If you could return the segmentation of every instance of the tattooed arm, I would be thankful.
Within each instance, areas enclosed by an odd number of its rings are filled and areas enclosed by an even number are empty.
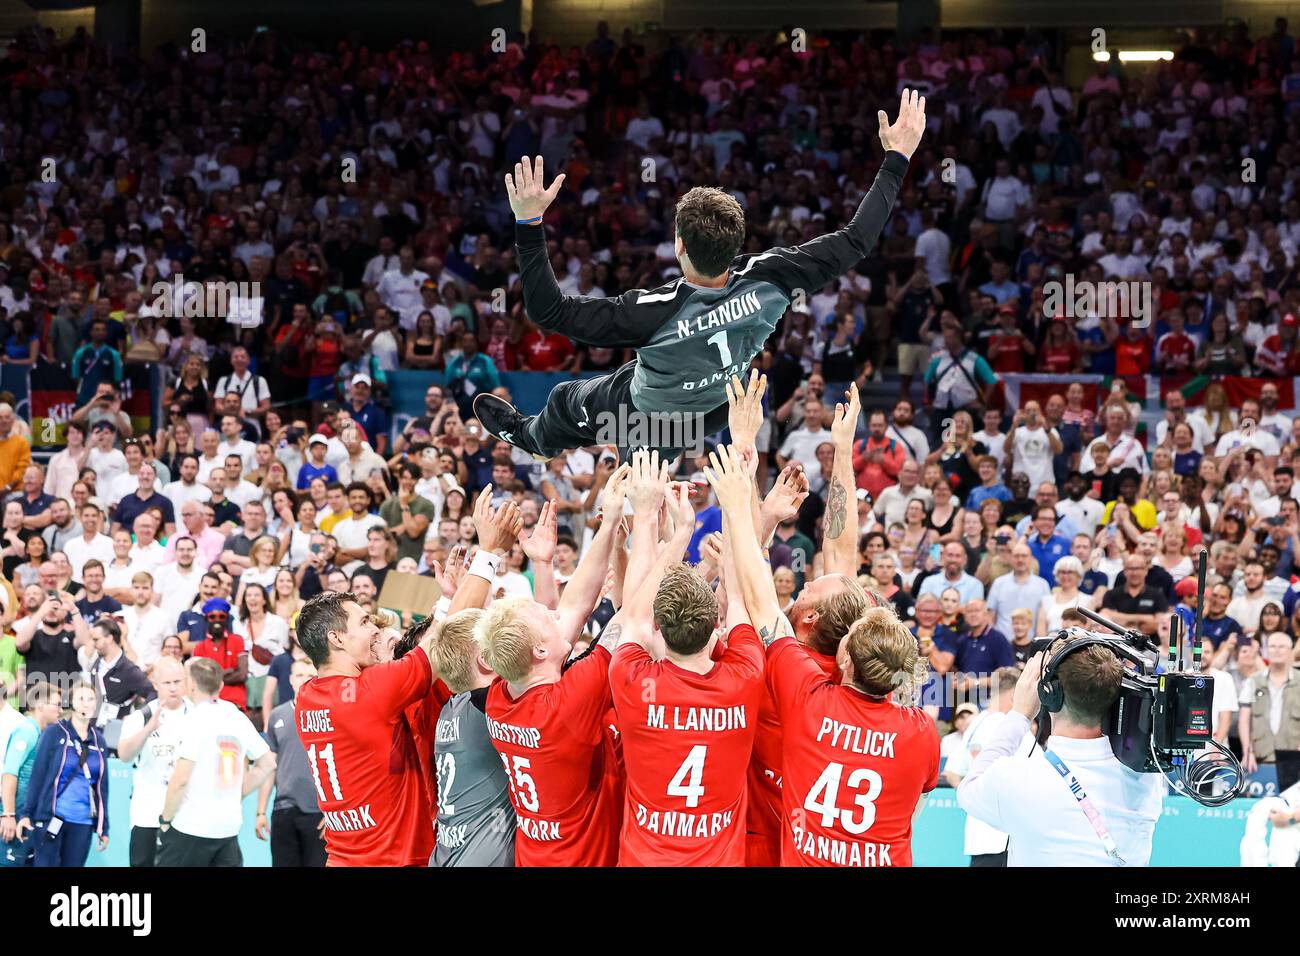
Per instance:
[[[824,573],[831,574],[838,573],[856,577],[858,568],[857,547],[858,528],[856,486],[852,460],[852,449],[854,434],[860,414],[860,405],[856,384],[852,384],[848,392],[848,404],[837,403],[831,430],[835,449],[831,481],[828,487],[825,515],[823,519],[824,533],[822,550],[824,561]]]
[[[749,505],[751,477],[748,473],[744,459],[730,448],[723,446],[710,456],[711,468],[706,469],[706,474],[717,495],[723,512],[724,542],[729,542],[739,588],[749,618],[766,646],[780,637],[793,635],[793,631],[781,611],[773,582],[771,568],[762,556]]]

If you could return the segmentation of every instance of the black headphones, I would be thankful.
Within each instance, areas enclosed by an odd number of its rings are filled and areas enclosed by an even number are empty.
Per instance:
[[[1112,640],[1097,636],[1082,636],[1069,639],[1066,644],[1051,657],[1044,667],[1038,683],[1038,694],[1041,705],[1050,713],[1060,712],[1064,705],[1064,688],[1057,675],[1058,668],[1068,656],[1089,646],[1105,646],[1112,649]]]

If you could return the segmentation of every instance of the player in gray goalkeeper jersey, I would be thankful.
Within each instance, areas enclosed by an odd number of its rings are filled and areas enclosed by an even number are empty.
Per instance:
[[[500,397],[482,392],[474,398],[474,413],[486,429],[499,438],[544,460],[564,449],[614,442],[622,447],[656,447],[670,456],[692,442],[671,438],[691,434],[701,439],[722,429],[727,423],[725,384],[734,374],[742,377],[800,291],[808,297],[866,257],[879,239],[925,125],[924,96],[904,89],[897,122],[890,126],[883,110],[878,112],[880,138],[886,152],[875,181],[846,226],[798,246],[741,255],[746,229],[745,211],[731,194],[713,187],[694,187],[676,204],[675,251],[684,275],[653,290],[633,289],[611,299],[562,295],[550,264],[542,215],[561,190],[564,174],[544,189],[541,159],[522,158],[506,178],[507,193],[516,218],[516,243],[526,313],[540,327],[593,347],[636,348],[636,360],[607,375],[557,384],[540,414],[526,417]],[[639,428],[648,440],[610,438],[611,429],[625,436]]]
[[[509,797],[507,779],[502,761],[489,736],[484,709],[488,688],[495,674],[481,662],[474,628],[483,611],[471,608],[449,616],[439,627],[436,646],[441,676],[455,695],[445,704],[437,720],[435,735],[435,763],[438,795],[437,844],[430,862],[432,866],[513,866],[516,817]]]

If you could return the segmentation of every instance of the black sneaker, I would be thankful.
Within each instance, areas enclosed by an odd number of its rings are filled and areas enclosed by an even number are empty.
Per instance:
[[[473,401],[473,411],[480,424],[493,436],[528,453],[536,460],[544,463],[550,460],[550,456],[545,456],[539,453],[528,443],[524,430],[526,419],[513,405],[497,396],[487,392],[476,395]]]

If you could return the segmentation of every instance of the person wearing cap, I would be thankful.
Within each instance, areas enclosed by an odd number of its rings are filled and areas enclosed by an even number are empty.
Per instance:
[[[352,377],[350,384],[350,393],[347,406],[353,421],[361,425],[367,435],[372,439],[375,452],[382,456],[387,451],[389,440],[389,424],[387,414],[372,400],[372,381],[370,376],[364,373],[358,373]]]
[[[969,701],[959,704],[953,711],[952,730],[943,736],[940,742],[940,757],[945,763],[945,767],[952,762],[956,754],[960,750],[964,734],[975,716],[980,712],[977,705]]]
[[[198,658],[209,658],[215,661],[222,670],[223,685],[218,696],[243,710],[246,705],[248,666],[248,654],[242,637],[229,631],[231,604],[225,598],[215,597],[204,602],[201,609],[206,623],[206,637],[194,645],[192,656]]]
[[[1268,377],[1286,377],[1300,375],[1300,345],[1297,341],[1297,331],[1300,327],[1300,319],[1293,313],[1286,313],[1281,319],[1276,330],[1265,338],[1256,349],[1253,362],[1258,375]]]
[[[318,477],[329,483],[339,482],[338,473],[334,466],[327,463],[326,458],[328,447],[328,440],[324,435],[317,433],[309,437],[307,446],[308,458],[300,468],[296,484],[298,490],[309,489],[313,480]]]

